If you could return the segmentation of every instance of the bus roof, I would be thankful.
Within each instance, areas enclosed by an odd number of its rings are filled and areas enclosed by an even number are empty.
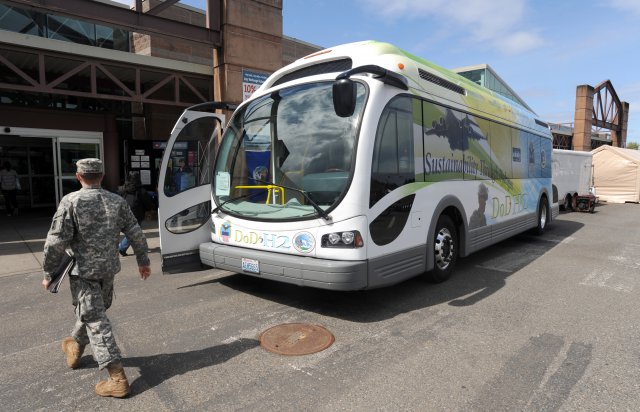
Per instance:
[[[308,76],[332,73],[339,73],[355,67],[373,64],[402,75],[408,80],[410,89],[413,93],[420,94],[434,95],[453,103],[532,128],[550,135],[547,124],[535,118],[536,114],[526,107],[470,80],[460,75],[388,43],[369,40],[331,47],[301,58],[271,75],[260,88],[256,94],[269,88]]]

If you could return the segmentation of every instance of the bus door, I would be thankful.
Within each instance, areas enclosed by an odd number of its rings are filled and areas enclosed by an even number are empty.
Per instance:
[[[199,265],[199,244],[211,240],[211,186],[214,162],[224,123],[224,115],[186,109],[178,120],[167,143],[162,159],[158,182],[158,219],[163,272],[174,272],[191,268],[195,264]]]

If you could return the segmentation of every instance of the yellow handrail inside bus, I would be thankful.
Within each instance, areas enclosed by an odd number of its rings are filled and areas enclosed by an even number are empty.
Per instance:
[[[241,185],[239,186],[235,186],[236,189],[268,189],[268,195],[265,204],[268,204],[271,198],[271,190],[279,191],[281,195],[280,198],[282,206],[284,203],[285,195],[285,191],[282,187],[274,185],[257,185],[253,186],[245,185]]]

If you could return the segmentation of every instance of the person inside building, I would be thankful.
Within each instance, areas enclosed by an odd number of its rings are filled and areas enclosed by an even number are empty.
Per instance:
[[[194,186],[192,181],[193,177],[193,172],[191,168],[185,161],[183,158],[180,158],[178,162],[178,168],[174,176],[175,182],[176,192],[182,192]]]
[[[121,360],[121,353],[116,342],[106,311],[111,305],[114,292],[114,278],[121,268],[116,246],[120,231],[124,232],[134,249],[141,278],[146,280],[151,275],[150,262],[147,252],[147,242],[142,231],[128,205],[121,196],[102,189],[101,184],[104,174],[102,160],[92,158],[78,160],[76,176],[82,188],[63,197],[54,216],[44,247],[43,267],[44,277],[42,284],[46,289],[51,281],[51,276],[63,259],[68,249],[77,262],[69,275],[72,301],[75,307],[76,322],[71,335],[63,340],[62,349],[66,356],[67,366],[73,369],[79,368],[84,348],[89,342],[100,370],[107,368],[109,379],[100,381],[96,386],[96,393],[101,396],[124,397],[129,394],[130,388]]]
[[[4,197],[7,214],[9,216],[18,215],[17,192],[19,189],[19,181],[17,171],[14,169],[9,161],[5,161],[2,170],[0,170],[0,186]]]
[[[126,201],[134,215],[140,227],[146,216],[146,212],[154,209],[155,205],[149,194],[142,186],[139,172],[130,172],[122,188],[120,194]],[[130,245],[128,238],[125,235],[118,246],[119,252],[121,256],[127,256],[127,251]]]

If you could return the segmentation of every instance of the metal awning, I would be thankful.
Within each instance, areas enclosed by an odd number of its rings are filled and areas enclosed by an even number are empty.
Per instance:
[[[54,40],[8,32],[3,32],[0,48],[0,89],[23,92],[42,93],[122,101],[158,104],[186,107],[212,99],[213,71],[211,67],[110,50],[105,50],[89,46],[76,45]],[[16,38],[27,39],[22,42],[10,42]],[[72,51],[65,53],[65,47]]]

